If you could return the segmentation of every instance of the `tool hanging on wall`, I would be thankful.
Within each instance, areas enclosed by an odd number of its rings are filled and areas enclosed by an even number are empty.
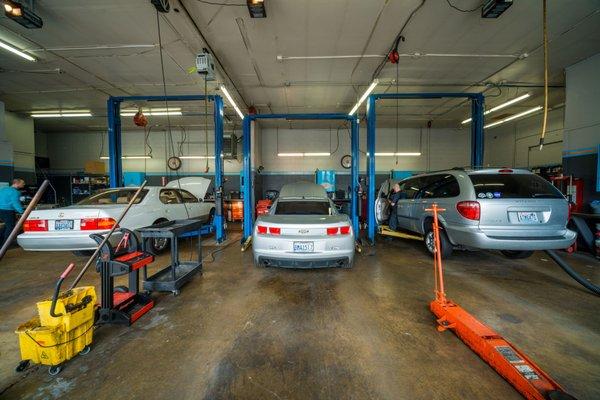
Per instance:
[[[446,298],[440,241],[438,213],[446,210],[434,203],[427,211],[432,213],[435,251],[434,256],[435,292],[435,298],[430,304],[430,309],[437,318],[438,331],[452,330],[455,334],[519,392],[528,400],[546,400],[550,399],[565,400],[576,400],[573,396],[565,392],[563,388],[521,351],[490,328],[482,323],[457,304]]]

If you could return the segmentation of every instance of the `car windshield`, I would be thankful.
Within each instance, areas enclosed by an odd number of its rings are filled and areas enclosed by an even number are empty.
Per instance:
[[[91,196],[77,203],[77,205],[105,205],[128,204],[138,189],[110,189]],[[143,190],[133,204],[139,204],[148,192],[148,190]]]
[[[557,189],[544,179],[534,174],[471,174],[469,176],[474,186],[477,198],[481,199],[516,198],[563,198],[563,196]]]
[[[331,211],[329,201],[278,201],[275,210],[275,215],[330,215]]]

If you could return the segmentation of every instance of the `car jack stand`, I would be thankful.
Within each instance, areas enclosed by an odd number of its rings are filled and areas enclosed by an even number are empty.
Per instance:
[[[130,325],[155,306],[152,298],[139,292],[139,270],[154,261],[154,255],[139,251],[140,247],[136,235],[131,231],[121,227],[122,238],[115,248],[107,241],[101,248],[96,263],[97,269],[101,275],[101,306],[99,310],[98,324],[108,323]],[[114,277],[128,274],[129,287],[114,286]],[[92,233],[91,237],[100,244],[104,239],[102,235]]]
[[[438,326],[437,331],[452,330],[455,334],[519,392],[527,399],[544,400],[571,400],[576,399],[567,393],[547,374],[523,353],[497,333],[482,323],[458,305],[447,299],[444,288],[443,269],[441,258],[438,217],[438,212],[446,211],[433,204],[431,209],[425,210],[433,212],[433,228],[435,244],[434,264],[435,274],[435,298],[430,304],[430,308],[437,318]]]

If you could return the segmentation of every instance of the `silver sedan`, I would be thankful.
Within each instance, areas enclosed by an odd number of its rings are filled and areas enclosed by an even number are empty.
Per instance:
[[[342,267],[349,267],[353,265],[355,238],[348,215],[340,214],[321,186],[311,183],[300,182],[283,186],[278,198],[271,207],[269,214],[258,217],[253,230],[252,245],[255,265],[294,268]]]

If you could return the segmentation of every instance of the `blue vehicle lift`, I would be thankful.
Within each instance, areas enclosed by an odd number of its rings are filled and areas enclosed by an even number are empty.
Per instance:
[[[251,236],[254,222],[254,207],[252,171],[251,158],[251,122],[256,120],[265,119],[308,120],[344,120],[351,122],[351,154],[352,158],[351,165],[351,201],[350,208],[351,220],[356,239],[358,240],[359,234],[358,211],[358,204],[357,200],[358,192],[359,159],[360,155],[359,148],[359,125],[357,117],[339,113],[309,114],[261,114],[245,115],[243,122],[243,174],[242,178],[244,183],[243,188],[244,205],[243,214],[243,233],[242,244]]]
[[[224,168],[222,155],[223,151],[223,98],[217,95],[172,95],[160,96],[138,96],[110,97],[107,101],[109,155],[109,181],[111,187],[120,187],[123,183],[121,128],[121,118],[120,113],[121,103],[125,101],[145,101],[149,102],[182,101],[202,101],[206,100],[214,102],[213,112],[215,135],[214,153],[215,157],[215,176],[214,180],[215,194],[215,212],[213,226],[217,242],[220,243],[226,239],[225,222],[223,215],[223,172]],[[203,231],[211,231],[210,227],[203,227]]]
[[[367,164],[368,186],[367,229],[368,240],[372,243],[374,243],[377,225],[374,208],[375,200],[375,154],[376,132],[376,104],[377,100],[394,99],[429,99],[452,98],[465,98],[471,100],[471,112],[472,116],[471,127],[471,166],[476,167],[483,166],[484,140],[483,128],[484,122],[484,95],[481,93],[383,93],[369,95],[367,101]]]

